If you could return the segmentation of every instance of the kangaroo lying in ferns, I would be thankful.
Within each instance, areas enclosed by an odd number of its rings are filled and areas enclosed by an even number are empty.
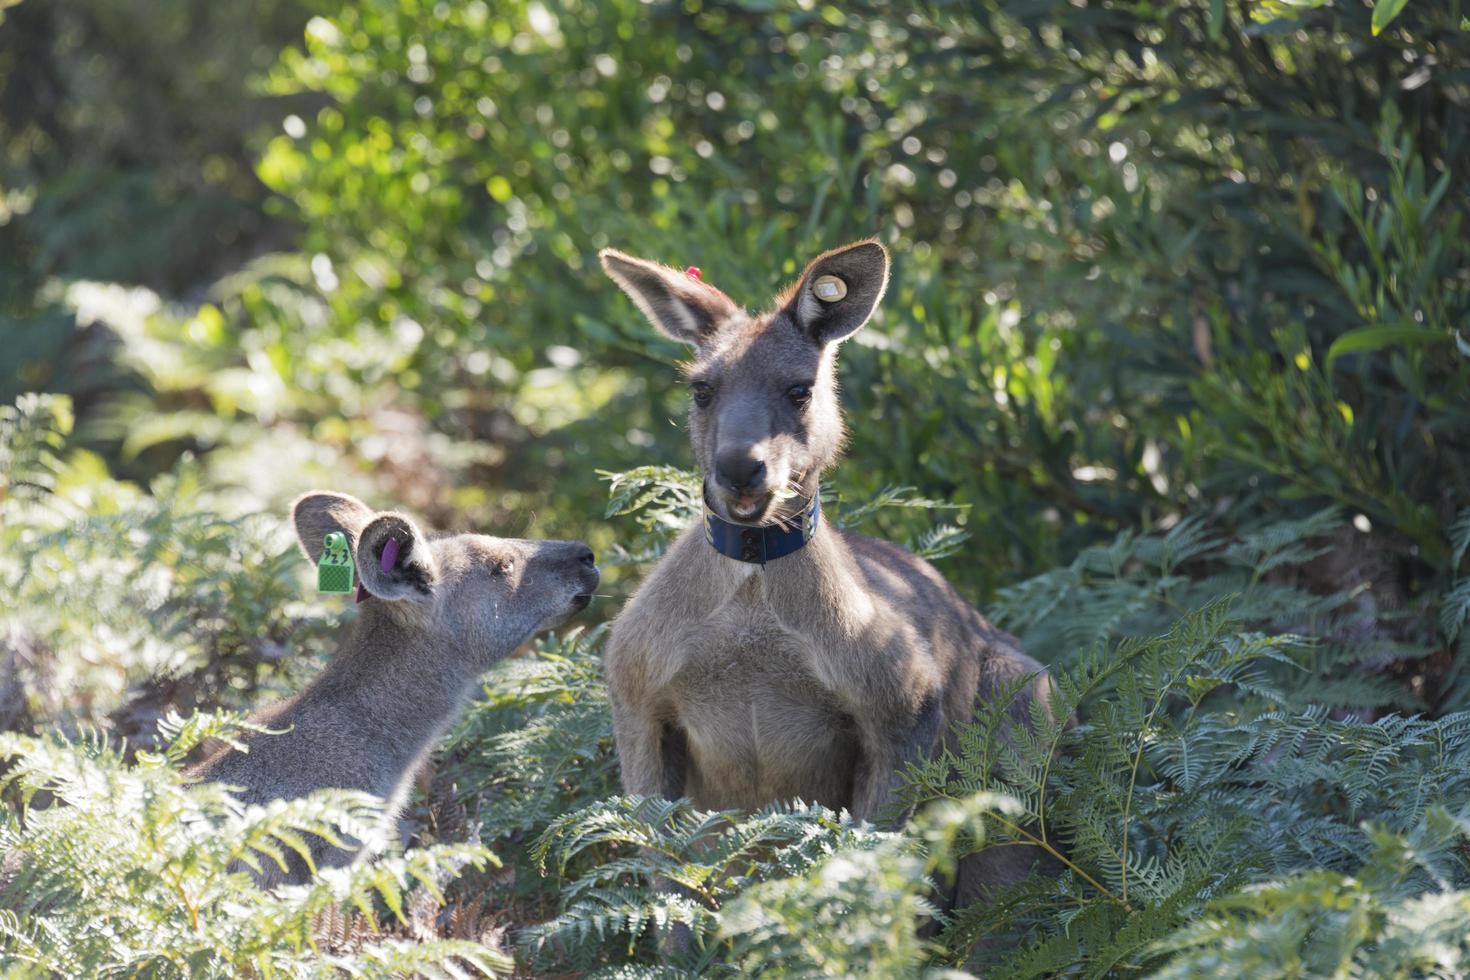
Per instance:
[[[956,724],[1021,678],[1031,677],[1009,716],[1023,724],[1033,698],[1047,699],[1049,682],[1041,666],[967,603],[930,564],[893,544],[823,525],[818,494],[821,473],[836,460],[844,439],[835,368],[838,345],[864,325],[886,290],[889,264],[886,251],[877,241],[863,241],[818,256],[768,312],[751,317],[720,291],[683,272],[609,250],[600,253],[604,268],[661,333],[691,346],[689,434],[702,474],[706,519],[679,537],[613,625],[605,662],[625,791],[688,798],[701,808],[751,808],[799,796],[877,823],[902,817],[892,805],[904,766],[938,752]],[[1032,848],[1006,847],[981,852],[963,861],[951,901],[956,907],[1025,876],[1040,855]]]
[[[226,749],[193,768],[191,776],[240,787],[239,798],[248,804],[295,798],[323,788],[357,789],[386,799],[389,827],[406,800],[413,775],[473,691],[480,675],[543,629],[553,627],[587,606],[599,579],[592,551],[582,542],[513,540],[470,534],[426,537],[409,517],[395,512],[376,513],[352,496],[317,491],[297,499],[292,512],[301,546],[313,563],[321,558],[326,533],[343,533],[354,556],[364,595],[352,632],[330,664],[303,691],[252,716],[252,721],[285,734],[246,733],[247,753]],[[302,882],[309,876],[306,866],[293,855],[288,873],[266,860],[260,883]],[[312,857],[317,866],[346,864],[355,854],[310,837]]]

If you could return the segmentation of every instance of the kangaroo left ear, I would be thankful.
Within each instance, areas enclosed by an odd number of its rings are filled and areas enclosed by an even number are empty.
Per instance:
[[[437,569],[426,539],[411,519],[401,513],[385,512],[376,515],[360,532],[356,550],[356,558],[361,585],[376,598],[392,601],[413,598],[425,599],[431,596],[437,579]]]
[[[322,557],[324,537],[329,532],[340,532],[346,535],[350,547],[354,545],[363,529],[375,514],[368,505],[350,495],[328,491],[312,491],[297,498],[292,507],[292,515],[300,546],[312,563],[318,562]]]
[[[802,331],[820,346],[844,340],[864,325],[884,295],[889,275],[889,258],[886,249],[878,241],[870,239],[858,242],[824,253],[809,264],[797,284],[778,301]]]
[[[698,348],[708,343],[723,325],[741,312],[734,302],[718,289],[675,269],[626,255],[613,249],[603,249],[599,254],[604,270],[636,304],[655,328],[672,339]]]

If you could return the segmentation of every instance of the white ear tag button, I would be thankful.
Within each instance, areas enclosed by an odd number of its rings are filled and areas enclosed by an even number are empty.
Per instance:
[[[841,279],[831,274],[818,277],[812,285],[812,292],[820,300],[827,303],[832,303],[840,300],[847,295],[847,284]]]

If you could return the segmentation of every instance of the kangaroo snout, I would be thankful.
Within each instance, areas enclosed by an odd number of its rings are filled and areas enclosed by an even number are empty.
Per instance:
[[[741,522],[759,522],[774,505],[777,491],[786,481],[787,463],[781,456],[768,457],[766,445],[755,445],[719,452],[707,483],[706,499],[721,516]]]
[[[580,541],[547,542],[548,555],[575,591],[570,598],[574,611],[580,611],[590,604],[593,592],[600,582],[600,571],[596,564],[595,554],[588,545]]]
[[[598,573],[594,553],[588,545],[580,541],[545,541],[533,543],[539,546],[538,558],[562,571],[569,571],[575,574],[589,573],[596,577]]]
[[[717,463],[716,474],[718,482],[727,490],[736,495],[746,495],[754,493],[763,488],[767,472],[765,460],[754,452],[744,451],[739,453],[722,454]]]
[[[596,588],[600,581],[600,571],[596,564],[595,556],[591,549],[578,541],[575,558],[580,581],[587,593]]]

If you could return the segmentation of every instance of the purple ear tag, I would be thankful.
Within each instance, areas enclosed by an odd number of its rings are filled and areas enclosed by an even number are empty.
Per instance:
[[[399,552],[399,544],[396,539],[390,537],[385,543],[380,559],[380,570],[385,574],[391,572],[396,565]],[[360,580],[355,602],[360,603],[370,596]]]

